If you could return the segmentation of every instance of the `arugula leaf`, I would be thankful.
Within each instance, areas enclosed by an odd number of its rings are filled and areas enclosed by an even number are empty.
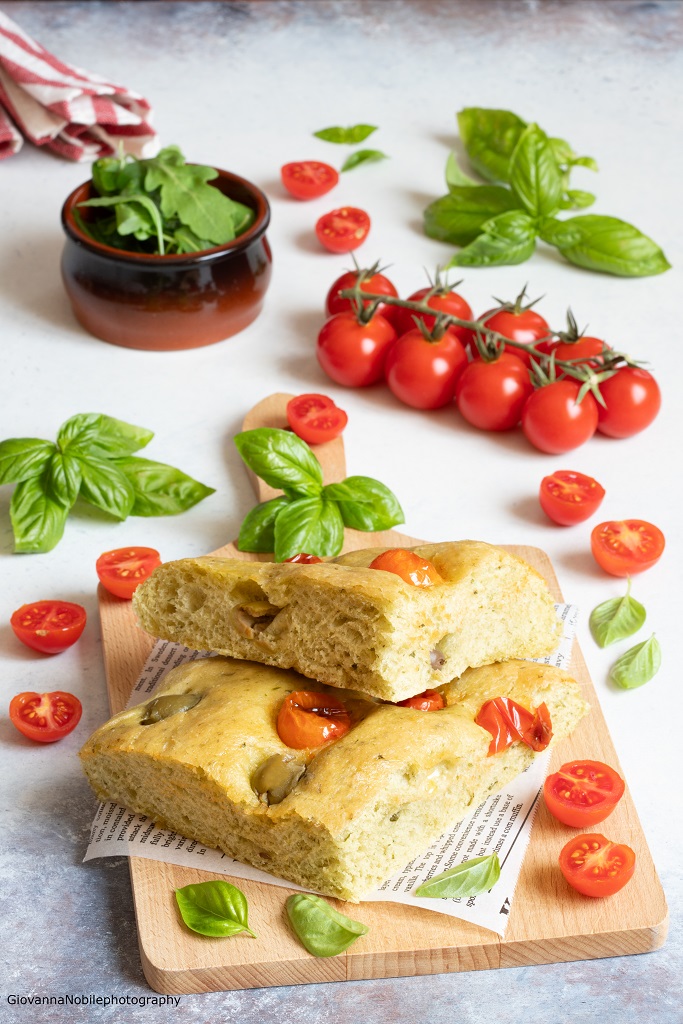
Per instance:
[[[297,893],[287,898],[286,905],[287,913],[293,930],[309,953],[319,957],[335,956],[343,952],[357,939],[369,931],[368,926],[353,920],[333,909],[327,901],[316,895],[309,893]]]
[[[300,495],[316,496],[321,493],[323,476],[320,464],[307,444],[290,431],[263,427],[239,433],[235,436],[234,441],[241,457],[253,472],[271,486],[277,488],[287,488]]]
[[[447,159],[445,170],[445,178],[447,186],[450,191],[452,188],[478,186],[480,183],[468,175],[461,169],[455,152],[451,152]]]
[[[441,898],[451,898],[472,897],[489,890],[495,885],[500,876],[500,865],[497,853],[486,856],[474,858],[430,879],[414,890],[413,895],[420,897]]]
[[[477,237],[486,222],[502,213],[519,208],[519,202],[509,189],[499,186],[488,185],[460,186],[453,185],[448,194],[430,204],[424,211],[424,230],[429,237],[461,246],[467,245]]]
[[[386,154],[378,150],[365,149],[354,152],[347,158],[341,168],[341,173],[350,170],[364,163],[377,162],[388,158]]]
[[[597,606],[590,615],[589,624],[591,632],[597,644],[603,648],[634,634],[641,628],[646,619],[646,611],[643,605],[630,596],[631,586],[631,581],[629,578],[625,597],[609,599]]]
[[[7,439],[0,443],[0,485],[10,483],[17,483],[41,475],[57,448],[53,443],[34,438]]]
[[[60,427],[57,443],[63,453],[73,446],[98,458],[113,458],[127,456],[146,446],[154,436],[154,432],[99,413],[77,414],[68,420]]]
[[[255,934],[248,926],[248,906],[246,897],[242,891],[232,884],[222,880],[210,881],[190,884],[174,891],[182,919],[190,929],[201,934],[214,937],[228,937],[244,932],[255,938]]]
[[[595,215],[580,215],[563,221],[550,218],[541,222],[540,234],[544,241],[557,247],[570,262],[588,269],[624,276],[638,277],[659,274],[669,269],[670,265],[662,251],[653,240],[643,234],[634,226],[614,217]]]
[[[559,209],[563,188],[562,178],[546,134],[536,124],[529,124],[521,135],[510,160],[509,170],[511,187],[528,211],[534,217],[549,216]]]
[[[274,552],[276,561],[283,561],[300,552],[304,552],[322,557],[338,555],[342,549],[344,536],[344,525],[340,511],[336,502],[317,497],[305,497],[291,501],[278,513],[274,523]]]
[[[323,488],[323,498],[334,500],[338,505],[345,526],[357,530],[370,532],[386,530],[405,521],[403,511],[393,492],[385,485],[375,479],[362,476],[351,476],[341,482],[328,485]]]
[[[129,456],[122,459],[116,459],[114,463],[123,473],[131,485],[134,493],[134,501],[129,514],[142,517],[176,515],[192,507],[211,494],[215,493],[215,489],[204,485],[173,466],[137,457]]]
[[[275,535],[274,530],[276,518],[283,508],[291,501],[287,496],[281,496],[257,505],[248,513],[241,525],[237,546],[240,551],[267,553],[275,552]]]
[[[173,235],[177,248],[178,253],[191,253],[201,251],[212,247],[212,243],[208,240],[199,238],[190,228],[182,225],[175,229]]]
[[[206,183],[218,177],[218,172],[212,167],[185,164],[182,153],[175,147],[166,147],[152,160],[146,161],[145,189],[150,192],[160,188],[161,212],[165,218],[177,217],[200,237],[209,239],[215,244],[224,244],[236,237],[230,201],[218,190]]]
[[[131,218],[131,211],[135,203],[139,204],[148,215],[156,233],[159,254],[164,255],[164,242],[163,227],[158,208],[150,198],[142,194],[130,194],[125,196],[117,195],[94,198],[78,203],[79,207],[89,207],[93,208],[108,207],[115,207],[124,206],[124,215],[120,221],[124,223]],[[117,229],[120,234],[133,233],[137,228],[133,228],[129,231],[121,231],[119,217],[117,211]],[[136,224],[142,223],[138,213]]]
[[[315,137],[336,144],[345,144],[350,145],[360,143],[370,136],[373,132],[377,130],[377,126],[362,124],[358,124],[350,127],[331,127],[320,130],[313,133]]]
[[[127,477],[114,463],[96,458],[88,453],[73,449],[79,463],[82,475],[80,495],[85,501],[120,520],[125,520],[131,512],[135,499],[134,489]]]
[[[652,679],[661,666],[661,647],[654,634],[649,639],[631,648],[616,661],[610,672],[610,678],[619,688],[628,689],[640,687]]]
[[[71,509],[78,496],[82,479],[81,467],[76,457],[68,453],[55,452],[48,465],[46,479],[48,490],[59,502]]]
[[[534,253],[536,232],[534,221],[526,214],[521,211],[508,211],[484,223],[482,233],[474,241],[454,255],[444,269],[453,266],[489,266],[512,265],[524,262]]]
[[[509,164],[514,150],[526,126],[526,122],[513,113],[503,110],[471,107],[462,109],[457,115],[457,119],[460,135],[473,168],[487,180],[506,182],[510,180]]]
[[[62,537],[69,508],[49,492],[45,471],[41,477],[34,476],[19,483],[13,493],[10,505],[10,515],[14,536],[16,553],[42,553],[52,550]]]

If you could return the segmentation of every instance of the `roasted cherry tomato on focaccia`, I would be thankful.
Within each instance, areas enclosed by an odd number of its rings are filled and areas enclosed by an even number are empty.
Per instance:
[[[584,834],[573,837],[563,848],[559,858],[560,868],[567,882],[575,889],[586,896],[601,897],[613,895],[627,884],[635,871],[635,852],[626,845],[613,843],[601,834]]]
[[[11,700],[9,712],[11,721],[22,734],[34,741],[47,743],[56,741],[64,737],[74,729],[81,718],[82,706],[78,698],[66,692],[56,691],[48,693],[25,692],[17,695]]]
[[[325,304],[325,312],[328,317],[347,311],[353,311],[352,299],[342,298],[339,293],[343,290],[353,288],[360,279],[360,290],[392,297],[397,297],[398,293],[392,282],[380,272],[375,269],[377,265],[367,270],[348,271],[335,280],[328,292]],[[376,311],[394,323],[398,312],[398,308],[380,303]],[[367,307],[372,300],[365,300],[362,306]]]
[[[624,577],[642,572],[653,566],[662,555],[665,545],[664,534],[654,525],[645,521],[633,519],[623,521],[610,521],[602,523],[595,527],[591,534],[591,550],[596,561],[603,570],[614,576]]]
[[[322,563],[323,559],[317,556],[307,553],[301,552],[285,560],[285,562],[301,564],[309,564]]]
[[[437,691],[432,689],[428,689],[422,693],[399,702],[396,706],[403,707],[409,707],[418,710],[427,712],[441,710],[446,706],[443,696]]]
[[[510,698],[501,696],[485,702],[475,719],[475,723],[489,732],[492,737],[488,752],[488,757],[503,751],[514,742],[521,741],[536,751],[541,751],[547,747],[552,737],[552,725],[549,711],[545,703],[541,703],[533,713]]]
[[[287,403],[286,412],[288,422],[293,431],[308,444],[320,444],[334,439],[340,435],[346,427],[348,420],[347,413],[338,407],[330,397],[320,394],[302,394],[292,399]]]
[[[542,509],[553,522],[565,526],[575,525],[591,517],[597,510],[605,495],[605,490],[594,478],[574,471],[557,471],[541,480],[539,498]]]
[[[329,694],[311,691],[295,691],[286,697],[279,711],[277,719],[277,731],[282,742],[293,749],[300,749],[319,746],[329,741],[339,739],[349,731],[351,720],[346,707],[341,700]]]
[[[390,549],[377,556],[371,563],[369,568],[390,572],[400,576],[405,582],[417,587],[427,587],[444,582],[436,568],[431,562],[414,552],[403,549]]]
[[[318,219],[315,230],[320,243],[329,251],[335,253],[345,253],[353,250],[361,245],[369,233],[371,224],[368,214],[361,209],[350,207],[345,207],[333,210]]]
[[[23,605],[12,614],[10,624],[17,637],[27,646],[42,653],[51,654],[60,653],[76,642],[83,632],[86,622],[86,613],[83,607],[75,603],[53,600],[46,600]]]
[[[623,780],[614,769],[601,762],[586,760],[577,760],[562,765],[559,770],[546,778],[543,791],[546,804],[551,814],[564,824],[578,828],[585,828],[605,820],[614,809],[623,795],[625,788]]]
[[[320,197],[335,187],[339,179],[339,175],[335,168],[325,163],[314,161],[301,161],[285,164],[281,169],[281,178],[284,186],[291,195],[300,200],[308,200]]]
[[[130,547],[118,549],[103,553],[97,560],[96,569],[99,580],[110,593],[122,599],[130,599],[138,585],[148,578],[161,563],[159,552],[147,547]]]

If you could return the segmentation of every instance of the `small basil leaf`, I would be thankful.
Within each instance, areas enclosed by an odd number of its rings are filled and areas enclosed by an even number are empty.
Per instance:
[[[62,537],[69,508],[49,492],[45,471],[41,477],[33,477],[19,483],[13,493],[10,505],[10,515],[15,541],[15,551],[22,553],[42,553],[52,550]]]
[[[386,530],[405,521],[403,511],[396,497],[388,487],[375,479],[362,476],[352,476],[339,483],[330,484],[323,488],[323,498],[329,498],[337,503],[345,526],[357,530],[369,532]]]
[[[501,186],[485,185],[452,186],[449,194],[431,203],[424,211],[424,230],[429,237],[463,247],[473,241],[480,233],[485,223],[499,214],[519,208],[519,202],[510,190]]]
[[[237,434],[234,440],[241,457],[253,472],[272,487],[289,489],[301,495],[315,496],[321,493],[323,476],[320,464],[307,444],[290,431],[263,427]]]
[[[41,475],[56,449],[55,445],[49,442],[34,438],[7,439],[0,443],[0,484],[17,483]]]
[[[82,476],[80,464],[76,458],[68,452],[64,453],[54,452],[47,468],[47,482],[49,490],[60,503],[70,507],[74,504],[78,496],[81,484]]]
[[[228,937],[244,932],[255,938],[255,934],[248,926],[248,909],[247,900],[243,892],[230,883],[220,880],[190,884],[174,891],[183,922],[192,930],[201,934],[214,937]]]
[[[528,259],[534,252],[536,231],[534,221],[521,211],[510,211],[490,220],[484,224],[482,233],[474,241],[454,255],[446,266],[487,266],[510,265],[521,263]]]
[[[548,137],[548,143],[555,158],[558,164],[565,165],[569,164],[575,156],[574,150],[566,140],[556,137]]]
[[[661,666],[661,647],[654,634],[649,639],[631,648],[616,661],[610,672],[610,678],[619,688],[628,689],[640,687],[652,679]]]
[[[596,172],[599,170],[597,162],[594,158],[587,156],[581,156],[577,157],[573,157],[571,161],[572,166],[581,166]]]
[[[414,890],[413,895],[421,897],[440,898],[468,898],[489,890],[493,887],[500,877],[500,865],[498,855],[495,853],[488,856],[474,858],[430,879]]]
[[[297,893],[287,898],[286,909],[292,928],[308,952],[315,956],[326,957],[337,955],[343,952],[357,939],[369,931],[368,926],[349,918],[335,910],[321,897],[308,893]]]
[[[342,517],[336,502],[316,497],[298,499],[290,502],[280,511],[275,520],[274,529],[274,552],[276,561],[283,561],[300,552],[304,552],[322,557],[338,555],[343,545],[344,529]]]
[[[121,457],[129,455],[146,446],[154,436],[153,432],[99,413],[78,414],[65,422],[59,430],[58,444],[62,451],[67,451],[71,445],[102,459]]]
[[[514,150],[526,126],[525,122],[512,112],[503,110],[482,108],[465,108],[458,113],[457,117],[460,135],[474,169],[489,181],[510,181],[509,163]]]
[[[535,217],[551,215],[559,209],[563,189],[561,173],[546,134],[536,124],[530,124],[523,132],[513,153],[510,162],[510,184],[530,214]]]
[[[461,168],[459,164],[455,153],[451,152],[447,159],[445,170],[445,174],[446,184],[449,189],[460,187],[470,187],[479,185],[480,183],[465,173]]]
[[[563,221],[549,218],[541,222],[540,234],[544,241],[557,247],[569,261],[584,268],[622,276],[636,277],[655,275],[670,269],[670,265],[662,251],[653,240],[641,233],[637,228],[617,218],[597,215],[580,215]]]
[[[388,158],[386,154],[378,150],[365,149],[354,152],[346,159],[341,168],[342,172],[350,170],[364,163],[377,162]]]
[[[88,453],[72,449],[79,462],[82,476],[80,495],[84,500],[120,520],[125,520],[131,512],[135,499],[135,493],[132,485],[125,474],[114,463],[94,458]]]
[[[284,495],[259,504],[248,513],[241,525],[237,546],[240,551],[267,553],[275,552],[275,520],[282,509],[289,504],[290,499]]]
[[[611,599],[602,603],[593,610],[590,616],[589,624],[591,632],[597,644],[603,648],[634,634],[641,628],[646,619],[646,611],[643,605],[630,596],[631,582],[629,578],[627,593],[624,597]]]
[[[350,127],[342,127],[336,126],[323,129],[313,133],[315,137],[337,144],[356,144],[362,142],[377,130],[377,126],[362,124],[358,124]]]
[[[129,456],[114,462],[131,484],[134,494],[134,501],[129,514],[142,517],[176,515],[194,506],[215,491],[176,468],[165,464],[141,458]]]
[[[560,209],[584,209],[593,205],[596,200],[596,196],[589,192],[581,190],[570,190],[565,192],[560,204]]]

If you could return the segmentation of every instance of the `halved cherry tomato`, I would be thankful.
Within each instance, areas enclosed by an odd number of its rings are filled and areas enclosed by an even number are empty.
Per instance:
[[[320,444],[338,437],[347,425],[348,419],[346,412],[341,409],[327,396],[319,394],[302,394],[290,400],[286,408],[287,419],[292,430],[308,444]]]
[[[475,723],[488,731],[493,736],[488,752],[488,756],[504,751],[514,742],[521,741],[536,751],[544,750],[549,744],[552,737],[552,725],[549,711],[544,702],[533,713],[508,697],[498,697],[484,703],[475,719]]]
[[[534,389],[526,365],[515,355],[505,351],[494,360],[486,363],[483,359],[472,360],[457,380],[455,394],[457,406],[463,418],[476,427],[484,430],[501,431],[511,429],[519,423],[523,407]]]
[[[658,385],[651,373],[639,367],[622,367],[613,376],[602,382],[599,387],[607,408],[598,407],[598,431],[606,435],[617,438],[629,437],[646,428],[657,417],[661,404],[661,393]]]
[[[386,571],[399,575],[405,582],[417,587],[427,587],[444,582],[436,567],[431,562],[414,552],[403,549],[389,549],[376,557],[368,568]]]
[[[529,346],[536,345],[541,339],[548,338],[552,333],[550,326],[544,318],[532,309],[527,308],[516,312],[512,309],[502,309],[485,312],[480,319],[484,321],[487,328],[510,340]],[[528,367],[533,353],[527,349],[509,347],[508,351],[515,354]],[[472,353],[474,359],[479,358],[478,350],[472,344]],[[544,351],[545,346],[538,346]]]
[[[86,613],[83,607],[75,603],[52,600],[23,605],[12,614],[10,624],[16,636],[27,646],[42,653],[51,654],[60,653],[75,643],[83,632],[86,622]]]
[[[367,270],[348,271],[335,280],[326,297],[325,308],[326,315],[329,317],[341,312],[353,310],[351,299],[341,297],[339,293],[343,290],[353,288],[361,277],[360,290],[372,293],[386,295],[392,297],[397,297],[398,293],[392,282],[380,272],[373,272],[374,268]],[[395,324],[398,308],[380,303],[376,311]],[[366,308],[372,300],[367,300],[363,304]]]
[[[472,320],[473,316],[471,308],[463,297],[447,288],[426,287],[416,291],[409,296],[409,301],[424,302],[438,312],[448,313],[462,320]],[[398,334],[403,334],[416,328],[415,320],[422,321],[428,330],[432,330],[436,321],[436,316],[417,314],[411,310],[397,307],[395,322]],[[470,337],[469,329],[455,325],[450,328],[464,345]]]
[[[543,478],[540,485],[539,498],[542,509],[551,520],[559,525],[570,526],[585,521],[596,512],[605,495],[605,490],[594,478],[574,471],[557,471]]]
[[[665,545],[664,534],[654,525],[645,521],[633,519],[622,521],[607,521],[596,526],[591,533],[591,548],[593,556],[602,569],[614,576],[625,577],[645,571],[654,565],[662,555]]]
[[[147,547],[131,547],[118,549],[103,553],[96,561],[96,571],[102,585],[112,594],[123,599],[130,599],[138,585],[148,578],[161,563],[159,552]]]
[[[17,695],[11,701],[9,711],[11,721],[20,732],[31,740],[48,743],[61,739],[73,730],[81,718],[82,706],[78,698],[66,692],[55,691],[48,693],[24,692]]]
[[[377,382],[383,377],[386,355],[396,338],[396,332],[391,323],[379,314],[375,314],[367,323],[360,323],[353,312],[347,311],[335,315],[324,324],[318,336],[317,345],[317,358],[323,370],[335,382],[349,387],[367,386]]]
[[[317,161],[302,161],[285,164],[281,169],[281,177],[284,186],[291,195],[300,200],[307,200],[317,198],[325,194],[335,187],[339,179],[339,174],[331,165]]]
[[[311,564],[320,563],[324,560],[317,556],[307,553],[301,552],[285,560],[285,562],[301,564]]]
[[[404,403],[417,409],[433,409],[441,407],[452,401],[459,376],[464,372],[468,362],[466,352],[454,329],[449,327],[438,340],[427,340],[417,328],[402,335],[391,347],[387,353],[384,370],[387,383],[392,393]]]
[[[590,393],[585,394],[581,402],[577,402],[580,384],[573,380],[560,379],[538,388],[527,400],[523,408],[521,420],[523,433],[537,449],[550,454],[561,454],[580,446],[592,437],[597,427],[598,419],[598,404]]]
[[[356,249],[364,242],[370,230],[371,223],[368,214],[361,209],[350,207],[344,207],[326,213],[317,221],[315,230],[320,243],[329,251],[335,253],[345,253]]]
[[[445,702],[443,696],[437,691],[432,689],[428,689],[421,694],[411,697],[399,702],[397,706],[402,707],[409,707],[418,710],[427,712],[440,710],[445,707]]]
[[[349,731],[351,723],[349,713],[341,700],[329,694],[311,691],[295,691],[286,697],[279,711],[277,721],[277,731],[282,742],[293,749],[301,749],[319,746],[329,741],[339,739]]]
[[[560,868],[567,882],[578,892],[591,897],[601,897],[613,895],[625,886],[635,871],[635,852],[629,847],[622,844],[615,844],[600,834],[583,834],[574,837],[563,847],[559,859]]]
[[[575,341],[559,342],[552,347],[556,360],[565,361],[572,361],[575,366],[587,366],[595,368],[601,365],[604,361],[604,352],[611,348],[603,340],[590,336],[581,336]]]
[[[559,770],[546,778],[543,791],[546,804],[550,813],[562,823],[572,827],[581,828],[591,826],[605,820],[614,809],[624,793],[625,784],[616,771],[602,762],[587,760],[577,760],[562,765]]]

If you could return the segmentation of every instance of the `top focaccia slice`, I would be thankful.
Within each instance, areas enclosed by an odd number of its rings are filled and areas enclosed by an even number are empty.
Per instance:
[[[196,649],[294,670],[312,679],[396,702],[459,677],[466,669],[514,658],[534,658],[549,654],[559,642],[560,626],[545,580],[527,563],[506,551],[482,542],[464,541],[421,545],[412,549],[433,563],[445,582],[424,589],[410,585],[394,573],[368,568],[383,548],[363,549],[317,564],[266,563],[213,557],[180,560],[163,564],[135,591],[134,604],[141,626],[152,635]]]

